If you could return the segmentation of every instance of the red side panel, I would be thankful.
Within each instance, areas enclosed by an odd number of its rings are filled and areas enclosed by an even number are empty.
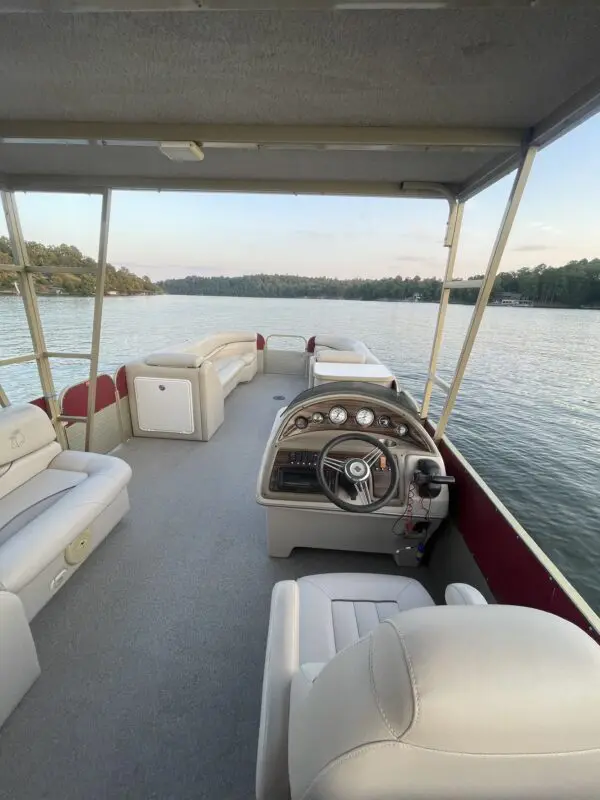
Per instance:
[[[64,394],[62,402],[62,413],[66,415],[75,416],[87,416],[87,405],[89,381],[85,381],[68,388]],[[108,374],[98,375],[97,383],[95,411],[98,412],[115,403],[115,385],[112,379]]]
[[[118,369],[115,378],[115,384],[120,398],[126,397],[128,394],[128,389],[126,375],[126,370],[124,365]]]
[[[39,397],[29,402],[39,407],[50,417],[50,412],[48,407],[47,402],[45,397]]]
[[[316,337],[312,335],[309,339],[306,346],[306,352],[313,353],[315,349],[315,341]]]
[[[575,623],[600,641],[600,636],[591,630],[587,620],[564,591],[559,587],[504,515],[496,506],[492,498],[482,488],[473,475],[444,441],[438,445],[445,462],[447,473],[455,477],[456,483],[451,492],[452,502],[451,513],[469,549],[473,555],[492,592],[499,603],[533,607],[553,613]]]
[[[265,340],[262,334],[258,333],[257,334],[257,350],[259,351],[263,351],[265,347]]]

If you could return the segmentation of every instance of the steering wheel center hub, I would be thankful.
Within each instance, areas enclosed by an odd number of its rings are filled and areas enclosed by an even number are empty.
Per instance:
[[[347,478],[354,483],[360,482],[366,480],[370,474],[370,467],[362,458],[353,458],[345,462],[344,471]]]

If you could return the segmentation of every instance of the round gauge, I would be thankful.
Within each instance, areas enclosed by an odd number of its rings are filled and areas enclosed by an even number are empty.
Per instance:
[[[312,422],[318,424],[320,424],[324,422],[324,415],[320,412],[314,412],[311,417]]]
[[[370,409],[366,408],[362,408],[357,412],[356,417],[356,423],[362,427],[367,427],[373,424],[375,417],[374,412]]]
[[[399,424],[396,429],[396,431],[397,435],[401,436],[405,436],[408,432],[408,427],[404,424]]]
[[[299,416],[295,418],[294,422],[295,426],[299,429],[303,429],[307,428],[308,424],[308,421],[306,417],[302,416]]]
[[[387,428],[391,427],[391,421],[390,417],[386,415],[383,415],[378,418],[378,425],[382,427]]]
[[[331,409],[329,413],[329,418],[332,423],[338,425],[345,423],[348,417],[347,411],[344,407],[340,406],[336,406]]]

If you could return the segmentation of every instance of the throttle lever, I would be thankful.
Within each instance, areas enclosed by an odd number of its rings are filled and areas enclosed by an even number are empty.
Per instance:
[[[440,474],[440,467],[436,462],[430,459],[420,459],[416,465],[416,469],[413,475],[413,481],[418,489],[419,497],[432,498],[436,497],[440,494],[442,485],[455,484],[455,477]]]
[[[415,471],[413,480],[418,485],[432,484],[443,485],[455,484],[455,477],[447,475],[437,475],[425,473],[418,470]]]

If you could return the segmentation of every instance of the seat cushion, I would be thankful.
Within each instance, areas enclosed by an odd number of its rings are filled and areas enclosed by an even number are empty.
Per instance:
[[[234,380],[238,374],[242,371],[245,366],[244,360],[239,356],[224,358],[215,362],[215,366],[221,383],[224,387]]]
[[[7,541],[12,535],[56,502],[67,491],[88,478],[86,473],[66,470],[45,469],[4,497],[0,499],[0,545]]]
[[[418,581],[403,576],[360,573],[335,573],[309,576],[298,579],[299,601],[299,663],[326,663],[338,652],[370,633],[378,624],[401,611],[434,605],[433,599]]]
[[[119,458],[106,455],[65,450],[50,463],[50,470],[84,474],[84,479],[62,493],[56,501],[16,531],[0,548],[0,586],[17,594],[47,566],[116,499],[122,489],[126,487],[131,477],[131,467]]]
[[[239,356],[242,360],[246,366],[252,365],[257,359],[256,351],[248,353],[243,353]]]

